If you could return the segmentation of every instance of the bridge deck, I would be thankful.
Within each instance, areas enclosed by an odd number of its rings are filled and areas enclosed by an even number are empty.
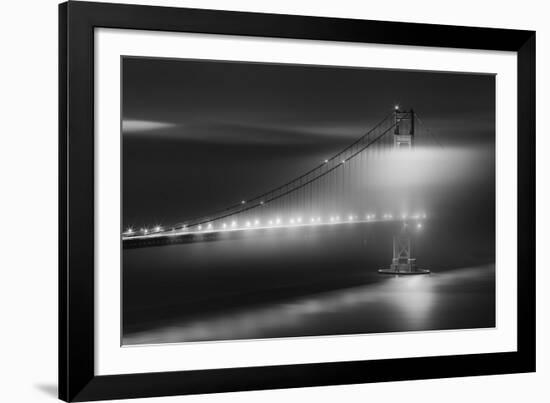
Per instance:
[[[124,249],[137,248],[159,246],[173,244],[212,241],[222,239],[222,235],[232,234],[232,236],[242,236],[251,232],[265,232],[303,228],[312,229],[322,227],[347,226],[360,224],[387,223],[400,223],[402,220],[394,219],[373,219],[363,220],[356,219],[350,220],[322,223],[310,223],[290,225],[262,226],[228,229],[193,231],[171,231],[153,234],[122,237],[122,244]]]

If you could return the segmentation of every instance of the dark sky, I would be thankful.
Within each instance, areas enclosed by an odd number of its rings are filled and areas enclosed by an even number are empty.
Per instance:
[[[224,206],[279,185],[317,164],[360,136],[390,112],[395,104],[414,109],[440,143],[447,147],[488,148],[494,154],[495,118],[495,80],[493,75],[426,72],[231,62],[136,58],[123,58],[123,226],[166,225]],[[494,169],[488,169],[484,171],[494,182]]]

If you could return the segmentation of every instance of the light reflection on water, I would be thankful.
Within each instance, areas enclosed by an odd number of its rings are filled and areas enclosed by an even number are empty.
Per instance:
[[[213,316],[191,321],[173,322],[156,328],[124,335],[124,345],[168,343],[275,337],[285,337],[402,331],[490,327],[494,327],[494,264],[460,269],[428,275],[381,277],[377,283],[316,294],[306,297],[293,299],[283,303],[275,303],[259,308],[245,309],[229,314]]]

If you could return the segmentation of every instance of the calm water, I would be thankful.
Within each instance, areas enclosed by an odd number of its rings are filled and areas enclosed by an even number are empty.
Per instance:
[[[133,344],[302,336],[491,327],[495,326],[495,280],[493,227],[478,218],[440,218],[427,219],[423,228],[414,235],[413,257],[417,258],[419,266],[431,269],[433,274],[425,276],[387,276],[378,274],[377,269],[388,265],[391,259],[392,235],[396,231],[395,223],[354,224],[323,227],[247,231],[244,235],[222,234],[214,241],[127,250],[123,251],[123,344]]]

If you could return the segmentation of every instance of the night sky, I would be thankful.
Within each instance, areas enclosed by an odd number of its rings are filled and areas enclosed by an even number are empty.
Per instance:
[[[389,113],[397,103],[404,109],[414,108],[438,142],[449,149],[459,148],[488,150],[487,166],[478,170],[478,175],[485,178],[487,187],[494,186],[495,96],[495,79],[494,75],[425,72],[230,62],[140,58],[124,58],[122,67],[123,97],[123,226],[167,225],[226,206],[277,186],[318,164],[360,136]]]

